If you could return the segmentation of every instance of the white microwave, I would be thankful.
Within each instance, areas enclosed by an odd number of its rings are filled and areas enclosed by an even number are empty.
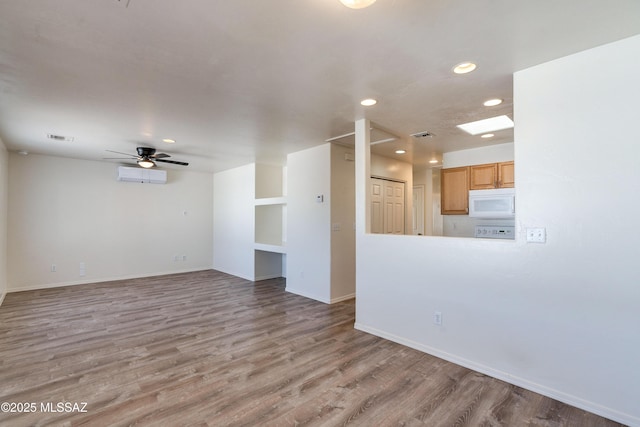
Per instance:
[[[502,189],[478,190],[473,190],[469,191],[469,217],[491,219],[510,219],[515,218],[515,188],[504,188]]]

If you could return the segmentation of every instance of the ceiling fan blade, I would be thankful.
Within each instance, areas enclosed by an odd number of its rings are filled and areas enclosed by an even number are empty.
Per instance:
[[[120,157],[118,158],[101,158],[104,160],[136,160],[136,157],[132,157],[124,158]]]
[[[110,150],[105,150],[105,151],[118,154],[125,155],[134,158],[138,157],[130,153],[126,153]]]
[[[175,164],[179,165],[188,166],[189,163],[177,161],[169,160],[167,160],[156,158],[155,161],[160,162]]]
[[[165,153],[157,153],[149,157],[157,159],[162,158],[164,158],[171,157],[171,156]]]

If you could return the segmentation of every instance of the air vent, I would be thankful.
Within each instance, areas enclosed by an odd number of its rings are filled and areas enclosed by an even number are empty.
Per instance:
[[[57,141],[64,141],[71,142],[75,139],[72,137],[65,136],[52,134],[47,134],[47,138]]]
[[[413,137],[416,138],[431,138],[435,135],[430,132],[426,131],[421,131],[423,132],[418,132],[410,135]]]

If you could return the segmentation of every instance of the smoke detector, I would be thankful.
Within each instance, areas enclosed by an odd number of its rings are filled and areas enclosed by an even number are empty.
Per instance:
[[[71,142],[75,139],[72,137],[67,136],[52,134],[47,134],[47,138],[57,141],[64,141]]]

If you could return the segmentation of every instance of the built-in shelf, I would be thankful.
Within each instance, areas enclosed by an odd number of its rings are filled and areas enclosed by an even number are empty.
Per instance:
[[[270,244],[259,243],[255,243],[254,248],[256,250],[257,250],[282,254],[286,254],[286,248],[285,248],[284,244],[280,245]]]
[[[286,197],[282,196],[278,197],[274,197],[262,198],[255,199],[255,204],[256,206],[277,205],[282,205],[286,204]]]

